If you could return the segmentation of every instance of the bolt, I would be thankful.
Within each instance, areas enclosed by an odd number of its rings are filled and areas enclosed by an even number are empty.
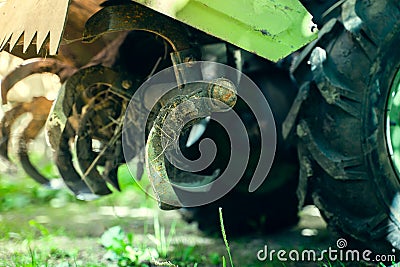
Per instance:
[[[121,85],[122,85],[123,88],[127,90],[128,89],[132,86],[132,81],[128,80],[123,80]]]

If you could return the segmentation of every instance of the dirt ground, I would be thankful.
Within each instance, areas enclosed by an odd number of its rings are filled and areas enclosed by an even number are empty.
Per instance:
[[[120,226],[125,232],[133,235],[135,245],[155,247],[154,240],[148,237],[155,232],[154,224],[157,217],[161,227],[165,228],[166,236],[171,229],[171,225],[175,225],[170,249],[175,253],[166,259],[173,261],[189,250],[195,260],[178,266],[222,266],[221,262],[214,264],[194,263],[199,259],[217,255],[220,260],[223,255],[228,258],[221,232],[215,236],[208,236],[198,230],[196,223],[189,224],[183,221],[178,211],[160,211],[155,201],[138,188],[131,185],[131,179],[121,181],[123,190],[91,202],[77,201],[67,190],[52,191],[38,185],[29,177],[21,178],[19,174],[12,176],[0,175],[0,200],[2,211],[0,211],[0,266],[54,266],[58,267],[77,266],[87,267],[117,266],[116,261],[111,261],[106,257],[107,251],[100,243],[100,238],[105,231],[114,226]],[[336,248],[337,236],[329,231],[317,208],[313,206],[307,206],[299,213],[300,221],[296,226],[268,235],[255,233],[234,238],[227,227],[226,232],[235,266],[350,266],[340,262],[334,263],[326,261],[306,262],[283,262],[276,259],[261,261],[257,258],[257,253],[266,248],[268,252],[282,249],[288,252],[292,250],[314,250],[318,252],[329,247]],[[20,264],[17,258],[26,257],[29,263],[32,251],[48,256],[49,260],[45,265]],[[9,201],[13,201],[13,208],[5,209]],[[219,221],[214,222],[219,226]],[[357,263],[353,266],[361,266]]]
[[[0,259],[12,265],[12,257],[19,253],[28,253],[30,248],[44,251],[56,248],[61,251],[69,251],[73,248],[76,252],[76,265],[83,266],[88,262],[113,266],[113,263],[104,258],[105,250],[99,243],[99,238],[105,230],[118,224],[127,232],[135,233],[135,239],[153,245],[146,237],[146,231],[151,232],[155,216],[159,216],[160,223],[168,230],[172,222],[176,222],[176,229],[173,239],[173,244],[184,246],[194,246],[205,253],[216,252],[222,255],[227,253],[221,237],[209,237],[198,231],[196,224],[188,224],[182,221],[177,211],[170,211],[166,212],[151,208],[131,208],[127,206],[98,205],[94,203],[69,203],[57,206],[34,206],[19,210],[5,212],[0,215]],[[268,250],[291,249],[324,249],[333,244],[333,239],[318,211],[314,206],[308,206],[300,213],[301,219],[298,226],[265,236],[255,234],[234,239],[229,238],[229,229],[226,229],[233,259],[237,266],[322,266],[324,263],[284,263],[263,261],[257,260],[257,252],[267,246]],[[44,226],[44,230],[37,227],[32,227],[32,223]]]

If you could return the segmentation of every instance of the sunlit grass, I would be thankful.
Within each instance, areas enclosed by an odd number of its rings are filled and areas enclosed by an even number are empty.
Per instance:
[[[184,228],[188,226],[176,217],[161,218],[172,214],[159,211],[156,201],[144,192],[151,189],[146,176],[138,183],[125,165],[118,172],[122,193],[112,189],[114,193],[91,202],[78,201],[67,189],[51,190],[37,184],[20,170],[14,175],[1,175],[0,182],[0,258],[0,266],[90,266],[94,267],[111,266],[167,266],[233,266],[233,257],[236,266],[240,266],[243,255],[237,255],[237,241],[233,243],[233,254],[228,242],[229,229],[225,229],[221,210],[220,221],[215,221],[216,225],[220,224],[222,237],[204,245],[198,242],[201,234],[191,232],[186,236]],[[108,229],[119,229],[123,233],[112,246],[101,246],[100,237]],[[280,262],[253,262],[251,266],[285,266]],[[52,167],[43,167],[41,171],[51,177],[57,177]],[[315,266],[346,266],[346,264],[326,261]],[[259,248],[254,248],[254,251],[250,249],[246,257],[256,258],[254,253]],[[193,239],[193,242],[182,242],[176,235],[183,235],[185,241]],[[248,244],[241,244],[245,250]]]

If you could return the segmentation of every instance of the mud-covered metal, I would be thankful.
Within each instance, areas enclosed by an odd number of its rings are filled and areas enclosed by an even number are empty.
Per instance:
[[[86,42],[91,42],[95,40],[105,33],[114,31],[141,30],[151,32],[160,36],[166,40],[173,49],[175,51],[181,51],[189,48],[189,39],[187,34],[182,29],[181,25],[176,21],[164,15],[154,11],[140,4],[133,2],[128,3],[121,5],[107,6],[92,16],[86,23],[83,35]]]
[[[38,97],[33,99],[31,103],[31,107],[29,111],[32,115],[32,119],[24,130],[18,144],[18,155],[21,165],[26,173],[36,181],[42,184],[50,186],[50,181],[41,174],[31,162],[29,158],[28,151],[28,146],[30,142],[36,138],[43,128],[50,110],[51,106],[53,102],[49,100],[44,97]]]
[[[80,110],[85,103],[84,98],[88,99],[88,96],[83,95],[85,90],[96,85],[103,85],[109,87],[114,93],[119,95],[124,98],[129,100],[132,92],[132,82],[121,74],[110,68],[99,65],[97,65],[83,68],[76,72],[68,79],[60,90],[55,104],[46,125],[48,140],[54,150],[58,149],[60,137],[65,127],[67,118],[71,116],[74,104],[78,104],[77,106]]]
[[[95,14],[86,22],[85,29],[83,34],[85,42],[92,42],[105,33],[124,31],[144,31],[152,33],[164,39],[170,46],[174,52],[169,55],[175,67],[182,63],[189,63],[201,57],[200,51],[195,48],[195,44],[199,36],[192,40],[188,31],[182,24],[175,20],[140,4],[133,2],[129,2],[121,5],[114,5],[106,6]],[[178,84],[184,83],[184,77],[188,75],[179,70],[175,70],[178,81]]]
[[[119,191],[120,189],[116,169],[124,162],[122,156],[119,152],[121,151],[120,147],[121,127],[121,123],[117,122],[122,115],[127,102],[114,95],[110,95],[100,95],[91,101],[81,119],[77,133],[76,149],[79,165],[83,173],[83,178],[91,188],[93,183],[97,184],[106,181]],[[98,151],[93,151],[93,139],[102,144]],[[105,169],[102,175],[96,168],[99,165],[103,165]]]
[[[86,68],[82,68],[67,80],[65,87],[65,94],[63,102],[63,109],[64,113],[68,116],[71,114],[72,106],[78,99],[80,97],[85,97],[81,94],[84,93],[85,89],[92,87],[95,85],[104,85],[108,87],[114,93],[128,100],[129,100],[132,93],[132,81],[127,77],[123,75],[123,73],[115,71],[114,69],[100,65],[97,65]]]
[[[78,198],[88,200],[111,193],[108,183],[119,191],[118,176],[118,167],[125,162],[122,151],[121,139],[122,129],[122,120],[127,106],[134,92],[149,74],[144,74],[142,70],[138,72],[130,72],[123,61],[125,56],[120,55],[122,47],[127,40],[140,44],[145,40],[152,41],[148,37],[139,34],[136,40],[128,36],[137,36],[131,34],[121,33],[115,42],[106,47],[84,67],[80,69],[67,79],[60,91],[46,125],[48,140],[55,152],[56,165],[67,186],[76,194]],[[155,64],[153,72],[168,54],[164,52],[164,58],[160,57],[158,61],[150,64]],[[104,28],[104,33],[113,31],[112,26]],[[129,51],[130,54],[143,53],[139,50],[131,49],[135,51]],[[94,29],[99,25],[93,25],[87,24],[89,30]],[[114,7],[119,10],[124,10],[124,5]],[[134,118],[135,122],[140,121],[140,114]],[[136,147],[138,142],[133,139],[132,145]],[[141,153],[142,148],[138,147],[137,153]],[[161,41],[163,50],[167,47]],[[182,38],[186,38],[182,31]]]
[[[197,119],[210,116],[212,112],[218,112],[225,111],[234,106],[236,102],[236,87],[232,82],[224,78],[220,78],[210,81],[198,82],[185,85],[186,92],[193,92],[189,94],[178,95],[169,99],[165,106],[159,112],[154,122],[149,134],[146,145],[146,164],[147,172],[158,202],[161,209],[168,210],[182,207],[182,204],[174,191],[172,183],[179,185],[192,186],[202,185],[206,181],[211,181],[219,175],[217,171],[210,177],[180,171],[179,175],[169,178],[167,172],[164,154],[170,148],[175,147],[181,131],[185,123],[193,119]],[[163,143],[166,137],[169,140],[167,144]]]
[[[58,150],[56,151],[55,160],[58,170],[64,181],[67,187],[76,195],[78,199],[89,200],[97,198],[98,196],[92,192],[92,191],[88,186],[81,178],[80,173],[76,170],[72,160],[72,154],[70,150],[70,142],[75,136],[75,131],[68,120],[65,125],[64,129],[61,134],[59,142],[60,145]],[[107,194],[111,192],[106,190],[103,194]]]
[[[53,110],[47,125],[47,129],[50,143],[55,146],[56,154],[56,164],[66,184],[79,198],[84,199],[92,198],[96,195],[105,195],[111,193],[106,182],[110,183],[119,190],[115,168],[124,161],[113,162],[115,155],[109,151],[115,151],[118,142],[108,143],[113,137],[115,133],[116,122],[122,114],[122,103],[129,101],[134,83],[123,74],[110,68],[99,65],[95,65],[78,71],[67,80],[60,97],[55,105],[59,108]],[[107,149],[96,155],[92,148],[93,139],[100,141]],[[80,170],[76,169],[73,163],[71,147],[75,148]],[[106,175],[101,174],[97,169],[97,165],[106,166]]]

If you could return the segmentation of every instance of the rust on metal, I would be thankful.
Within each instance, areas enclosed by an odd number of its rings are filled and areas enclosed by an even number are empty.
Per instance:
[[[177,21],[140,4],[133,2],[121,5],[107,6],[92,16],[87,22],[85,26],[85,30],[83,35],[86,42],[92,42],[98,38],[103,34],[108,32],[140,30],[153,33],[165,39],[171,46],[174,51],[180,51],[190,48],[190,41],[187,34],[181,24]]]
[[[183,206],[175,192],[172,184],[178,185],[183,182],[185,186],[192,186],[205,185],[201,182],[210,182],[216,178],[219,173],[217,172],[210,176],[199,175],[186,172],[182,172],[178,175],[171,178],[168,177],[164,154],[169,149],[177,145],[177,141],[184,125],[180,124],[192,116],[195,119],[210,116],[212,112],[218,112],[227,111],[235,105],[236,101],[236,87],[231,81],[224,78],[219,78],[212,81],[192,83],[185,85],[187,92],[193,92],[191,95],[187,94],[180,95],[170,98],[166,105],[159,112],[150,131],[146,146],[146,164],[148,175],[158,202],[161,209],[167,210],[179,208]],[[163,143],[165,139],[169,140],[167,144]],[[183,90],[176,89],[179,93]]]

